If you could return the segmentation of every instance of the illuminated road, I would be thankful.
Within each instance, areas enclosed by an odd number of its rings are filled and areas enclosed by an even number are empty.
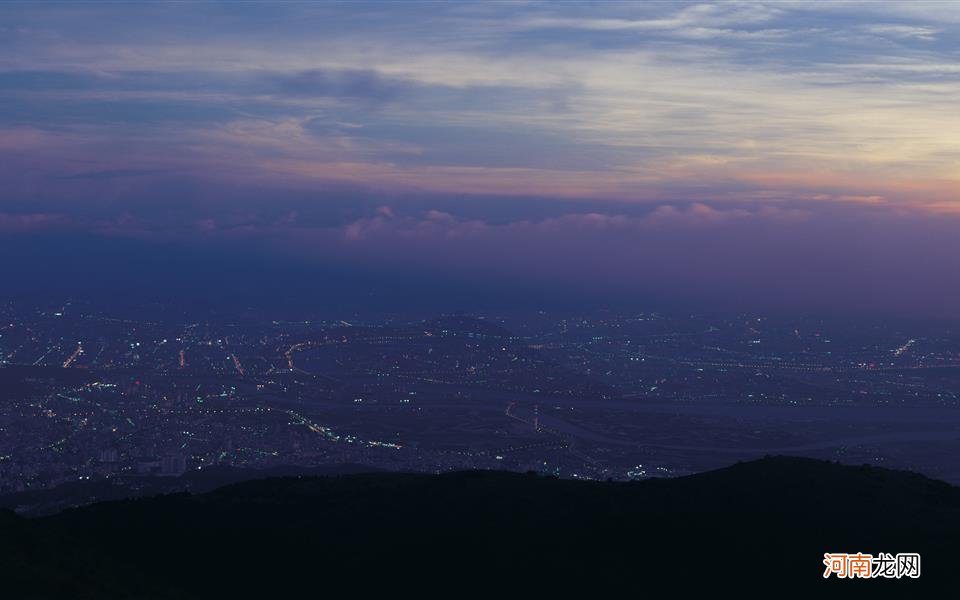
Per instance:
[[[79,342],[76,349],[73,353],[63,364],[63,368],[69,368],[74,361],[83,353],[82,345]]]
[[[294,353],[307,346],[309,343],[303,342],[292,345],[284,354],[287,361],[289,370],[293,370],[295,368],[294,359]]]
[[[232,354],[231,357],[235,368],[241,377],[245,376],[245,372],[238,358],[235,354]]]

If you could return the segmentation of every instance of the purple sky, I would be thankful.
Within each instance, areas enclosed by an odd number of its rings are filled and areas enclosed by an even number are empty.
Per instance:
[[[59,276],[43,248],[63,244],[77,257],[98,243],[132,244],[161,256],[170,251],[302,264],[393,277],[412,274],[428,294],[431,281],[567,293],[610,299],[713,308],[959,316],[960,266],[960,5],[953,3],[471,3],[242,3],[148,4],[7,2],[0,6],[0,242],[13,242],[29,268]],[[163,269],[162,257],[143,268]]]

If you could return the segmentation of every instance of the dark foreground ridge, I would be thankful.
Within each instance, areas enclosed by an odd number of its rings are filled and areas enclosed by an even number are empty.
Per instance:
[[[701,591],[711,596],[724,587],[776,597],[799,591],[828,595],[924,597],[927,593],[955,588],[960,538],[960,489],[913,473],[795,458],[773,457],[683,478],[627,483],[584,482],[502,472],[462,472],[439,475],[377,473],[319,477],[288,477],[245,482],[198,495],[181,494],[102,503],[30,520],[6,511],[0,512],[0,598],[268,598],[319,597],[347,590],[363,598],[374,592],[454,597],[482,592],[508,597],[589,591],[595,594],[620,590],[643,595],[655,590]],[[823,552],[920,552],[923,574],[917,580],[823,580]]]

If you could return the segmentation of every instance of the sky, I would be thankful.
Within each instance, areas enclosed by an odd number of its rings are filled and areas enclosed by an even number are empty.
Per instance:
[[[219,285],[233,294],[288,294],[321,300],[343,290],[378,290],[382,301],[447,306],[476,300],[547,305],[571,298],[587,304],[960,317],[960,2],[839,2],[451,3],[217,3],[6,2],[0,6],[0,250],[8,288],[127,294],[132,287],[202,294]]]

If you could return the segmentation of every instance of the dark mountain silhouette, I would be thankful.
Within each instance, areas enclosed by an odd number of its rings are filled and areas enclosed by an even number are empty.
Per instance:
[[[439,475],[379,473],[318,477],[287,477],[244,482],[199,495],[180,494],[101,503],[30,520],[0,512],[0,564],[3,598],[318,598],[332,594],[453,597],[483,593],[500,597],[568,595],[578,591],[598,598],[616,592],[659,598],[669,591],[713,597],[725,590],[774,598],[793,595],[926,597],[952,588],[960,536],[960,488],[907,472],[844,465],[809,459],[774,457],[688,477],[628,483],[585,482],[503,472],[462,472]],[[923,572],[918,580],[823,580],[823,552],[920,552]]]
[[[118,500],[186,491],[196,494],[210,491],[231,484],[258,479],[297,476],[327,476],[377,472],[382,470],[364,465],[341,464],[314,466],[279,466],[257,469],[219,465],[209,466],[202,470],[190,470],[182,475],[173,477],[158,477],[150,475],[128,475],[107,479],[67,482],[54,487],[0,495],[0,509],[11,509],[22,515],[41,516],[57,513],[64,509],[110,500]]]

